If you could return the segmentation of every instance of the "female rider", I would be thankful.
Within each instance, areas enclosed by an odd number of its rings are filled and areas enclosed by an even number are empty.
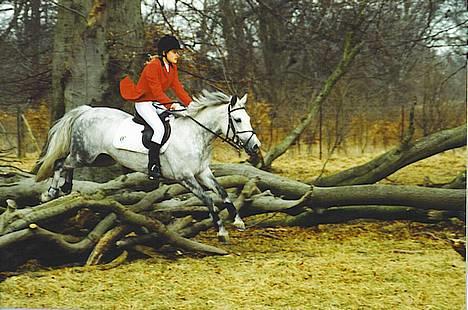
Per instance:
[[[176,95],[186,108],[193,101],[184,89],[178,78],[177,63],[181,46],[179,42],[174,36],[166,35],[159,40],[157,45],[158,57],[150,60],[145,66],[142,72],[139,80],[136,86],[128,76],[123,79],[120,83],[120,91],[123,98],[127,100],[135,101],[135,109],[138,115],[142,117],[153,130],[148,156],[148,173],[149,179],[155,179],[161,177],[161,172],[159,156],[162,141],[164,134],[164,125],[159,115],[167,109],[179,109],[183,107],[179,104],[173,102],[164,92],[169,88],[173,89]]]

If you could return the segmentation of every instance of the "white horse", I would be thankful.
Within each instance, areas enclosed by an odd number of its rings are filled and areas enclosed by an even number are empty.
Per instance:
[[[187,110],[187,115],[171,120],[172,134],[162,149],[160,159],[163,178],[176,180],[198,197],[208,208],[211,219],[218,230],[219,241],[228,241],[228,233],[218,215],[218,208],[214,205],[213,200],[205,191],[203,186],[219,195],[234,221],[234,225],[240,229],[244,229],[244,224],[223,187],[218,183],[209,167],[212,149],[212,143],[216,137],[221,136],[240,145],[249,153],[257,153],[261,144],[251,127],[250,118],[245,109],[247,95],[239,99],[235,96],[228,96],[220,92],[211,93],[204,91],[202,96],[196,98]],[[64,193],[70,193],[72,188],[73,168],[93,165],[100,154],[106,154],[118,163],[135,171],[147,173],[147,150],[143,147],[131,151],[116,147],[116,136],[123,122],[131,122],[132,115],[117,109],[98,107],[81,106],[68,112],[50,129],[47,144],[37,165],[38,171],[36,177],[37,182],[53,177],[51,186],[47,192],[42,195],[43,200],[50,200],[58,197],[60,190]],[[137,140],[141,145],[141,125],[134,124],[138,129],[135,133]],[[59,189],[59,181],[63,171],[65,175],[65,183]]]

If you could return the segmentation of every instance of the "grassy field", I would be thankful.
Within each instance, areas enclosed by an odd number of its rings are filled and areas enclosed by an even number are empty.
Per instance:
[[[95,268],[72,267],[31,271],[7,279],[0,284],[0,307],[16,307],[70,309],[453,309],[465,309],[465,263],[447,242],[446,238],[464,234],[464,227],[457,222],[438,224],[425,224],[402,221],[383,222],[369,221],[355,221],[344,224],[326,225],[310,228],[262,228],[255,226],[256,220],[248,218],[247,225],[251,227],[244,232],[236,232],[231,227],[231,244],[221,246],[231,253],[223,257],[199,257],[185,254],[135,259],[108,271]],[[431,182],[439,183],[451,180],[466,164],[466,150],[459,150],[442,154],[410,166],[389,177],[384,183],[407,184],[424,184],[429,176]],[[283,157],[273,167],[277,173],[299,180],[310,180],[322,170],[323,162],[314,157],[302,156],[293,153]],[[333,156],[327,164],[326,173],[344,169],[372,158],[374,153],[356,158]],[[197,240],[218,246],[214,231],[208,231],[198,236]],[[225,149],[215,155],[216,161],[239,160]]]

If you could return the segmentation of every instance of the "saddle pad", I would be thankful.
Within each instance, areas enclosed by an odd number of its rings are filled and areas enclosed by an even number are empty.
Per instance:
[[[113,141],[113,146],[118,149],[126,150],[141,153],[148,153],[148,149],[143,145],[142,140],[142,131],[144,128],[144,126],[136,123],[132,120],[132,117],[129,117],[122,122],[118,128],[114,136]],[[164,153],[168,146],[170,141],[169,140],[161,147],[160,154]]]

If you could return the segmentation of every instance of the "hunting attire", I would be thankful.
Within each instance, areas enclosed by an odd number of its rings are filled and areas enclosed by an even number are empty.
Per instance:
[[[151,60],[144,68],[136,86],[127,75],[120,83],[120,89],[121,95],[125,100],[134,101],[136,113],[143,118],[146,122],[153,130],[148,156],[148,174],[150,179],[154,179],[159,178],[161,174],[159,156],[160,149],[165,130],[162,120],[158,116],[168,109],[174,108],[173,101],[164,93],[167,89],[171,88],[186,108],[192,102],[192,98],[188,94],[183,87],[178,78],[178,73],[176,64],[169,61],[164,62],[164,58],[167,57],[167,53],[172,50],[177,50],[181,48],[179,42],[175,37],[167,35],[159,40],[158,47],[159,58]]]

